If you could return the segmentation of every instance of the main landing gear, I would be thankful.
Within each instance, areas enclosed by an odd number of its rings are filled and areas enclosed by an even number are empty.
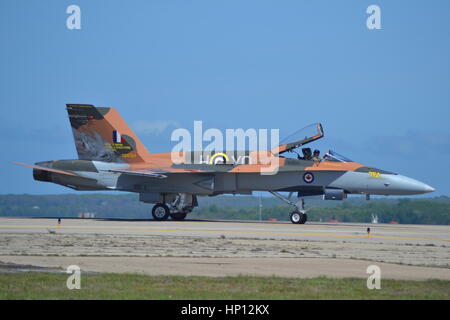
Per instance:
[[[163,221],[168,219],[170,215],[170,210],[168,206],[166,204],[162,203],[158,203],[156,204],[155,204],[152,210],[152,215],[154,219],[159,221]]]
[[[307,216],[305,207],[305,203],[303,198],[295,203],[291,201],[277,192],[273,191],[270,191],[271,195],[272,194],[281,200],[292,206],[294,206],[294,209],[289,215],[291,222],[295,224],[304,224],[307,220]]]
[[[178,194],[173,202],[169,203],[159,203],[155,204],[152,210],[152,215],[154,220],[163,221],[168,220],[169,216],[174,220],[184,220],[189,212],[193,210],[193,203],[187,203],[185,194]]]

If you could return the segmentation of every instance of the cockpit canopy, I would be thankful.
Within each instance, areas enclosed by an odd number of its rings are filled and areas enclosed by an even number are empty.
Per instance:
[[[294,133],[283,139],[278,147],[272,150],[273,155],[279,155],[285,152],[290,151],[304,145],[317,140],[324,136],[322,125],[320,123],[316,123],[305,127],[299,130]]]
[[[324,136],[322,125],[319,123],[314,123],[303,128],[283,139],[278,147],[272,150],[273,155],[280,155],[286,152],[291,152],[296,153],[298,159],[309,160],[319,159],[320,150],[314,150],[318,154],[313,154],[310,148],[306,147],[302,148],[302,155],[299,154],[295,149],[317,140]],[[331,150],[330,150],[320,159],[324,161],[343,162],[354,162],[348,158],[341,155]]]

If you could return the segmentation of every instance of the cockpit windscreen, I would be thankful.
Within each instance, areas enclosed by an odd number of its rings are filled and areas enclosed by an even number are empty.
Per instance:
[[[329,150],[329,152],[324,155],[323,159],[327,161],[344,162],[354,162],[348,158],[341,155],[331,150]]]

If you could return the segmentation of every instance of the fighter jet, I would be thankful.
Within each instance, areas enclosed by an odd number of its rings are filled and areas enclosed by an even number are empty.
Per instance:
[[[183,151],[178,154],[175,162],[173,152],[161,153],[150,153],[114,108],[96,107],[92,105],[76,104],[66,104],[78,156],[77,160],[58,160],[38,162],[33,165],[15,163],[33,168],[33,176],[36,181],[50,182],[77,190],[115,190],[139,193],[139,201],[153,204],[152,215],[155,220],[182,220],[198,205],[197,196],[213,196],[223,194],[250,194],[255,191],[267,191],[292,206],[293,210],[288,214],[293,224],[304,224],[307,220],[307,213],[304,206],[304,197],[322,195],[324,200],[342,200],[350,194],[364,194],[368,200],[371,195],[413,195],[434,192],[433,187],[408,177],[355,162],[331,150],[321,156],[319,149],[312,152],[310,148],[304,146],[324,137],[322,125],[318,122],[309,126],[289,137],[274,149],[265,151],[246,151],[242,162],[234,162],[236,151],[209,152],[209,162],[203,162],[205,154],[197,151]],[[297,193],[297,202],[279,192]]]

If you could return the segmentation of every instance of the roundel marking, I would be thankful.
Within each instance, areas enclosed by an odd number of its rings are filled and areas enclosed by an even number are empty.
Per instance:
[[[228,156],[224,153],[215,153],[210,159],[210,164],[226,164],[229,160]]]
[[[312,183],[314,180],[314,175],[310,172],[306,172],[303,176],[303,180],[307,183]]]

